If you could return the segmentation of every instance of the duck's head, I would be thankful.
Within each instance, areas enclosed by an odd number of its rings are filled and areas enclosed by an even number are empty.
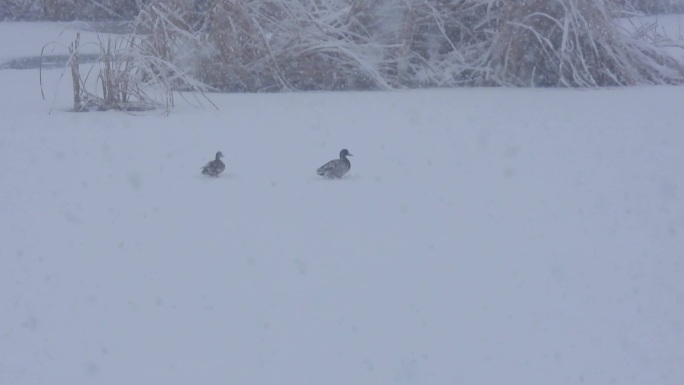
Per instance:
[[[343,158],[347,156],[354,156],[346,149],[342,149],[340,153],[340,157]]]
[[[216,154],[216,159],[218,159],[222,157],[224,157],[224,156],[221,151],[218,151]]]

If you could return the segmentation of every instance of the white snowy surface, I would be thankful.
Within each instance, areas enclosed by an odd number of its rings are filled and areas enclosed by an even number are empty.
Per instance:
[[[668,38],[674,41],[678,41],[680,42],[684,40],[684,15],[678,14],[670,14],[666,15],[660,15],[642,16],[623,19],[620,20],[620,24],[624,26],[628,31],[645,30],[654,30],[659,36]]]
[[[618,19],[619,24],[629,33],[636,33],[637,36],[645,36],[647,41],[655,42],[662,50],[680,61],[684,62],[684,15],[678,14],[673,14],[669,15],[660,15],[646,16]]]
[[[563,90],[458,89],[399,92],[211,95],[219,111],[181,106],[169,116],[71,112],[69,75],[57,87],[60,70],[45,71],[48,101],[40,100],[37,70],[2,70],[0,80],[0,384],[112,385],[419,384],[635,384],[681,385],[684,381],[684,113],[684,87],[654,87],[591,91]],[[351,173],[339,181],[316,177],[315,168],[335,157],[343,147],[353,152]],[[220,178],[202,177],[199,168],[223,150],[228,169]]]
[[[92,32],[92,28],[88,23],[82,22],[0,22],[0,64],[15,58],[40,56],[42,49],[44,55],[69,55],[68,46],[76,39],[77,33],[81,33],[80,48],[81,53],[98,53],[99,49],[97,45],[100,41],[106,44],[108,37],[116,38],[116,35],[104,33],[99,34]]]

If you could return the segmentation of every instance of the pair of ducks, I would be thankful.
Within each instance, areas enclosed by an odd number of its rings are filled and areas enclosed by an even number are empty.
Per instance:
[[[346,174],[350,170],[351,166],[350,162],[347,158],[347,156],[354,156],[346,149],[342,149],[339,155],[339,159],[335,159],[328,162],[316,170],[318,175],[328,178],[340,178]],[[221,151],[218,151],[215,156],[215,160],[208,162],[202,169],[202,174],[216,177],[225,170],[225,164],[220,158],[224,157]]]

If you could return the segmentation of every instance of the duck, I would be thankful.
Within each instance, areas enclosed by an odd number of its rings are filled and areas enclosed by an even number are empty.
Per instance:
[[[342,149],[339,155],[339,159],[335,159],[328,162],[316,170],[318,175],[323,176],[327,178],[340,178],[346,174],[350,170],[351,166],[350,162],[347,158],[347,156],[354,156],[346,149]]]
[[[221,151],[218,151],[215,156],[215,160],[209,162],[204,166],[202,168],[202,174],[205,175],[216,177],[220,174],[225,170],[225,166],[224,162],[219,159],[224,157]]]

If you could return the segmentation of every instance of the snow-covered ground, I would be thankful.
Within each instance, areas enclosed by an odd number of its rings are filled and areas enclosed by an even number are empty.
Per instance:
[[[676,14],[672,14],[668,15],[657,15],[636,17],[624,19],[621,19],[620,24],[629,31],[635,31],[654,30],[658,36],[680,42],[684,40],[684,15]]]
[[[675,14],[669,15],[659,15],[647,16],[619,19],[619,23],[624,29],[630,33],[635,33],[639,36],[643,36],[649,41],[655,42],[661,49],[680,61],[684,61],[684,15]]]
[[[37,70],[2,70],[0,78],[0,384],[112,385],[423,384],[588,384],[681,385],[684,381],[684,302],[684,87],[652,87],[594,91],[560,90],[463,89],[381,93],[315,93],[256,95],[211,95],[219,111],[181,105],[173,114],[136,116],[113,112],[71,113],[70,78],[66,75],[58,87],[59,69],[43,72],[48,101],[41,101]],[[322,180],[314,170],[346,147],[353,153],[351,172],[342,180]],[[199,170],[219,149],[226,155],[228,170],[219,178],[202,177]]]
[[[0,22],[0,41],[2,45],[0,49],[0,66],[11,59],[27,57],[39,57],[42,49],[45,56],[53,54],[68,55],[68,45],[75,40],[77,32],[81,32],[80,53],[99,53],[98,42],[106,43],[108,38],[117,36],[104,33],[99,34],[91,32],[94,27],[84,22],[50,22],[43,23],[21,22]]]

